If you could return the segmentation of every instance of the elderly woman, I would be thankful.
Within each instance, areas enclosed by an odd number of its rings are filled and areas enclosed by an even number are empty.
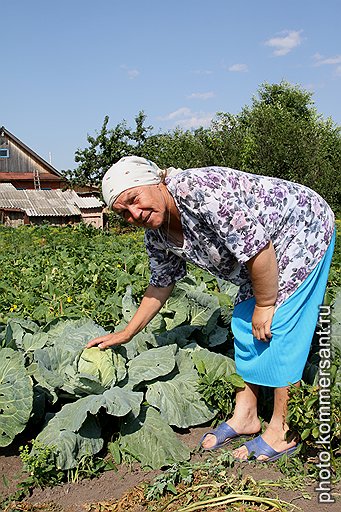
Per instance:
[[[259,385],[274,387],[274,408],[272,417],[265,431],[234,451],[235,458],[245,460],[251,456],[256,459],[271,461],[296,450],[297,440],[287,438],[286,410],[288,386],[292,383],[298,386],[305,366],[318,316],[319,306],[323,301],[334,244],[334,216],[327,203],[316,193],[304,186],[275,178],[259,176],[228,168],[214,167],[179,170],[163,171],[154,163],[143,158],[131,156],[123,158],[113,165],[103,177],[103,196],[109,207],[129,223],[146,228],[145,241],[150,260],[151,276],[150,283],[135,315],[122,331],[100,337],[88,343],[88,347],[96,345],[103,348],[128,342],[158,313],[172,292],[175,282],[186,274],[186,260],[196,264],[219,278],[225,279],[240,286],[232,318],[232,329],[234,336],[236,369],[246,383],[246,387],[237,391],[235,409],[232,417],[204,436],[201,444],[204,449],[219,448],[238,436],[258,434],[261,426],[257,414],[257,397]]]

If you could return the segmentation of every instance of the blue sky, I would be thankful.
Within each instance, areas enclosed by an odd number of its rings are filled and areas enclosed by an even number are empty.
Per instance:
[[[109,115],[111,128],[124,119],[134,127],[134,117],[142,109],[147,116],[147,124],[154,125],[154,132],[164,131],[180,125],[183,129],[207,125],[218,111],[237,113],[250,102],[263,82],[277,83],[284,79],[312,91],[317,111],[341,125],[341,39],[340,32],[341,0],[243,0],[100,0],[96,2],[87,0],[12,0],[3,3],[0,10],[1,30],[1,94],[0,123],[48,161],[52,156],[52,164],[59,170],[75,167],[74,154],[77,148],[85,148],[87,133],[93,134],[100,129],[105,115]]]

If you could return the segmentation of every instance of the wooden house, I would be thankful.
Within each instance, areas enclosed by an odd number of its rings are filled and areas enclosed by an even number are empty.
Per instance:
[[[68,185],[67,179],[56,169],[27,146],[3,126],[0,129],[0,224],[14,227],[24,224],[39,224],[46,222],[56,225],[81,222],[92,225],[98,228],[103,228],[103,204],[93,193],[99,196],[99,189],[95,187],[86,187],[78,192],[71,190],[66,190]]]
[[[0,129],[0,183],[10,183],[17,189],[25,189],[46,190],[61,189],[67,186],[67,181],[61,173],[16,137],[3,126]]]

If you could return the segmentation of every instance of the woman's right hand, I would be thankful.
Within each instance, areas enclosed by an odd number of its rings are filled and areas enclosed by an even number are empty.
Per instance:
[[[174,283],[167,287],[161,288],[149,285],[145,293],[140,305],[132,318],[124,329],[120,331],[95,338],[87,343],[86,347],[89,348],[97,346],[101,349],[104,349],[111,346],[114,346],[129,342],[132,338],[142,330],[159,311],[169,297],[174,287]]]
[[[96,346],[98,346],[101,350],[109,347],[118,345],[129,342],[130,338],[127,335],[124,330],[123,330],[116,333],[112,333],[98,337],[92,340],[87,343],[86,348],[90,348]]]

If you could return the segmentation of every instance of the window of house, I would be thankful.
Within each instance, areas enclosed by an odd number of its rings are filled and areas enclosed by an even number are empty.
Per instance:
[[[0,148],[0,158],[9,158],[9,149]]]

